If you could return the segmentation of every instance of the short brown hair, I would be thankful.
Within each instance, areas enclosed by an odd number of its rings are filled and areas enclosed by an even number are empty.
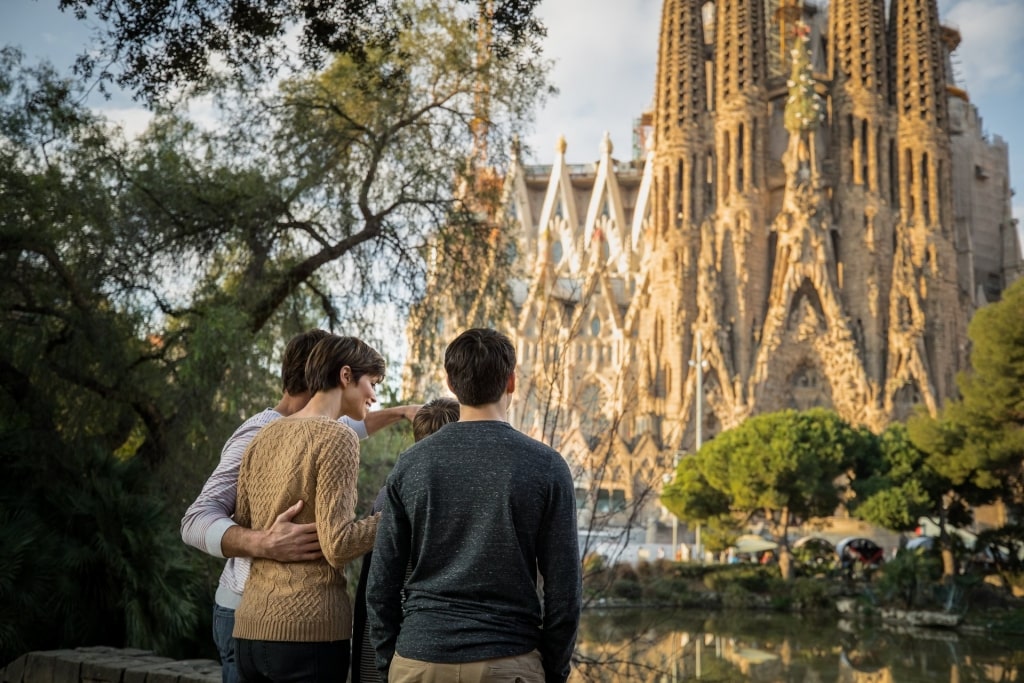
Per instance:
[[[340,385],[340,371],[345,366],[350,366],[352,373],[352,381],[358,381],[364,375],[369,375],[377,381],[383,380],[385,369],[385,362],[381,354],[356,337],[344,337],[332,334],[318,342],[311,352],[307,361],[305,371],[306,382],[312,394],[336,388]]]
[[[291,395],[296,396],[308,390],[305,374],[306,364],[311,351],[317,343],[331,334],[323,329],[313,329],[294,336],[287,343],[282,360],[282,367],[281,371],[283,391]]]
[[[446,397],[433,399],[422,406],[416,413],[412,422],[413,432],[415,441],[419,441],[435,432],[446,424],[458,421],[460,417],[460,406],[456,400]]]
[[[450,386],[461,404],[472,407],[495,403],[501,398],[516,367],[516,355],[514,347],[507,336],[493,329],[475,328],[465,331],[449,344],[445,351],[444,364]]]

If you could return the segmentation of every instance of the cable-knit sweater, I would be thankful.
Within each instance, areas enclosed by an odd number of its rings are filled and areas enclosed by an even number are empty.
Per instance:
[[[380,514],[354,522],[359,462],[359,441],[353,429],[327,417],[281,418],[262,428],[245,451],[240,469],[235,520],[241,525],[260,530],[270,528],[279,514],[300,499],[305,503],[294,523],[315,522],[324,557],[317,561],[282,563],[267,559],[255,559],[235,619],[234,637],[243,639],[300,642],[324,642],[351,638],[352,612],[344,574],[345,564],[372,549]]]

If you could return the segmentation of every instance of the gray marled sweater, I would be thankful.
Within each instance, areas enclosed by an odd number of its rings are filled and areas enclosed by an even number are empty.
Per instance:
[[[578,549],[574,487],[566,461],[555,451],[499,421],[454,422],[409,448],[399,459],[386,484],[386,504],[378,529],[367,586],[367,606],[370,635],[384,679],[396,648],[404,657],[438,663],[457,663],[520,655],[537,648],[542,655],[547,681],[560,683],[568,678],[581,607],[581,570]],[[403,604],[401,591],[408,561],[412,564]],[[542,598],[537,587],[538,573],[543,579]]]

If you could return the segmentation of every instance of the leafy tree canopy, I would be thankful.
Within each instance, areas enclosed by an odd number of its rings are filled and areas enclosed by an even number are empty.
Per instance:
[[[662,501],[669,510],[686,521],[703,522],[730,513],[741,525],[757,519],[767,522],[782,538],[788,525],[809,517],[833,514],[844,488],[841,477],[854,471],[856,464],[869,455],[874,446],[870,433],[852,428],[831,411],[814,409],[805,412],[785,411],[752,417],[735,429],[723,432],[693,455],[680,461],[675,478],[663,491]]]
[[[1024,504],[1024,354],[1024,279],[1019,279],[1004,291],[1002,300],[977,310],[969,325],[968,334],[972,343],[970,359],[971,369],[957,378],[962,398],[947,406],[943,416],[949,424],[937,432],[921,426],[917,434],[922,445],[936,445],[939,452],[950,451],[952,456],[942,462],[942,471],[957,485],[963,484],[996,494],[1010,504]]]
[[[404,31],[416,21],[409,4],[398,0],[346,0],[342,2],[320,2],[308,0],[194,0],[184,3],[161,0],[59,0],[59,8],[72,11],[80,19],[94,18],[99,21],[91,51],[80,56],[77,69],[85,76],[99,75],[105,81],[113,81],[151,103],[163,100],[175,91],[193,86],[205,87],[218,79],[224,67],[234,76],[262,80],[288,68],[321,69],[334,54],[347,54],[358,60],[374,49],[394,50]],[[492,52],[500,58],[522,64],[537,51],[537,41],[546,32],[534,12],[540,0],[456,0],[464,9],[457,13],[471,30],[482,15],[489,25],[489,41]]]
[[[937,519],[947,513],[949,481],[935,471],[927,455],[913,444],[904,425],[894,423],[879,437],[879,450],[882,457],[877,468],[871,474],[852,482],[857,496],[849,502],[855,515],[873,524],[896,531],[907,531],[915,529],[921,516],[933,516]]]
[[[1024,299],[1024,279],[1007,288],[1001,301],[979,309],[968,326],[972,343],[971,370],[957,377],[962,397],[949,403],[937,418],[923,413],[913,416],[906,426],[892,425],[881,437],[882,464],[873,475],[856,481],[855,514],[868,521],[898,531],[914,529],[920,517],[928,517],[939,527],[945,574],[950,577],[956,569],[953,556],[954,539],[950,531],[968,526],[973,520],[973,508],[1000,500],[1019,509],[1024,499]]]
[[[130,141],[84,107],[73,85],[46,67],[26,67],[16,50],[0,50],[0,407],[0,442],[0,520],[13,524],[10,538],[49,536],[58,541],[43,555],[57,575],[22,571],[24,554],[0,557],[0,596],[12,595],[7,576],[38,577],[38,583],[17,586],[26,595],[52,595],[66,603],[110,605],[93,613],[101,621],[116,611],[121,624],[104,631],[78,612],[61,633],[38,626],[66,611],[15,612],[13,629],[0,629],[0,648],[42,648],[90,642],[107,634],[109,644],[159,645],[166,652],[196,627],[195,557],[176,539],[178,519],[212,469],[225,437],[244,417],[276,401],[281,392],[275,360],[290,335],[317,325],[381,341],[370,333],[385,310],[392,319],[422,286],[425,243],[436,234],[444,235],[435,258],[446,259],[443,244],[460,246],[450,269],[473,268],[479,261],[464,244],[486,244],[490,228],[477,213],[472,187],[483,163],[471,153],[485,135],[495,163],[544,88],[544,72],[479,53],[476,33],[445,1],[402,4],[407,19],[388,49],[369,46],[361,57],[339,56],[320,74],[287,80],[278,88],[232,82],[215,91],[224,124],[206,131],[173,109],[162,109],[143,136]],[[68,581],[86,561],[96,581]],[[77,505],[76,524],[66,524],[70,504]]]

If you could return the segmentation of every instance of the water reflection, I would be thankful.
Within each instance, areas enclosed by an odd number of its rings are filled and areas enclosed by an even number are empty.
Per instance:
[[[587,611],[583,618],[577,652],[580,658],[571,683],[644,681],[667,683],[696,680],[726,683],[964,683],[1024,681],[1024,638],[1007,636],[968,636],[942,630],[857,626],[831,618],[751,613],[719,613],[707,614],[652,610]]]

